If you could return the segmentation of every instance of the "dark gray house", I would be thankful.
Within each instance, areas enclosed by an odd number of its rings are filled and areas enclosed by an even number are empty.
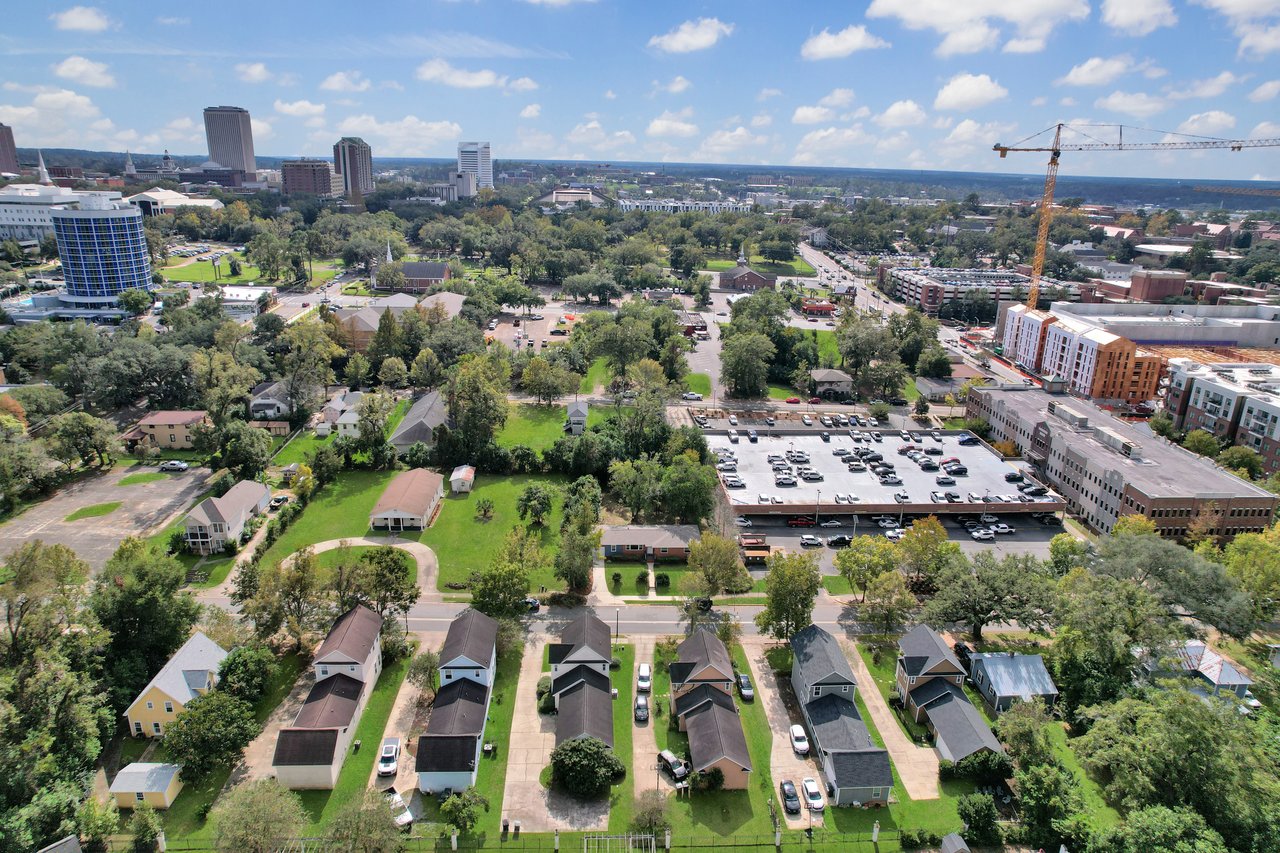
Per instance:
[[[887,751],[874,743],[855,703],[857,684],[851,668],[836,638],[821,628],[810,625],[791,638],[793,655],[792,684],[810,735],[813,754],[821,765],[833,805],[888,805],[893,783]]]
[[[995,713],[999,714],[1007,710],[1015,701],[1030,701],[1036,698],[1043,700],[1047,706],[1053,707],[1059,694],[1044,664],[1042,656],[1008,653],[979,653],[971,656],[971,679],[975,687]]]
[[[432,391],[418,399],[410,408],[389,439],[398,453],[404,453],[414,444],[420,442],[428,446],[435,445],[435,428],[448,422],[449,418],[447,404],[440,391]]]
[[[1001,753],[1003,749],[978,711],[963,690],[964,669],[940,635],[930,627],[924,624],[915,626],[899,639],[900,652],[896,669],[896,682],[905,707],[917,722],[924,720],[935,736],[935,746],[943,759],[955,762],[984,749]]]

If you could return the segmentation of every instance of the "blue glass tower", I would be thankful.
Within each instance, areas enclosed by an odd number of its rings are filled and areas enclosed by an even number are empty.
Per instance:
[[[129,204],[107,206],[101,209],[57,210],[52,213],[53,226],[66,283],[64,301],[86,307],[104,307],[114,305],[119,294],[128,289],[152,290],[152,273],[141,210]]]

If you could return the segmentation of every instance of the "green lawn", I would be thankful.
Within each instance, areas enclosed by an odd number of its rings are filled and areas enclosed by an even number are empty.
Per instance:
[[[510,731],[516,703],[515,699],[524,647],[519,645],[498,658],[496,667],[495,678],[485,735],[496,747],[491,757],[482,759],[477,774],[475,789],[489,801],[489,810],[482,813],[473,833],[479,843],[483,843],[485,838],[497,839],[500,833],[505,777],[511,744]],[[435,809],[435,800],[429,800],[431,809]]]
[[[305,547],[327,540],[385,535],[369,528],[369,515],[385,487],[395,477],[395,472],[375,471],[344,471],[315,496],[301,515],[264,555],[263,564],[271,565]]]
[[[191,585],[197,588],[213,588],[224,582],[235,565],[235,556],[216,558],[206,558],[200,570],[207,572],[207,578],[203,581]]]
[[[68,515],[64,520],[66,522],[72,522],[84,519],[104,516],[113,512],[122,505],[123,501],[112,501],[86,506],[79,509]]]
[[[550,447],[560,438],[566,434],[563,428],[567,418],[566,404],[558,403],[550,406],[531,404],[518,404],[511,406],[506,424],[496,437],[497,444],[509,448],[518,445],[525,445],[539,452]],[[588,410],[588,426],[603,423],[608,413],[604,407],[590,406]]]
[[[704,398],[711,397],[712,380],[709,375],[702,373],[690,373],[685,378],[685,384],[688,390],[701,394]]]
[[[564,477],[529,475],[503,477],[478,475],[473,492],[447,496],[434,525],[420,535],[419,541],[435,549],[440,561],[439,590],[448,592],[448,583],[465,583],[471,572],[487,567],[498,553],[508,532],[520,522],[516,509],[516,500],[527,485],[539,483],[559,489],[568,481]],[[553,511],[539,531],[548,555],[554,554],[558,541],[563,499],[557,494]],[[564,584],[553,576],[549,559],[547,567],[531,572],[531,590],[537,593],[542,586],[559,590]],[[491,518],[483,520],[476,517],[475,502],[483,497],[493,501],[494,511]],[[366,525],[368,512],[366,508],[364,515]]]
[[[834,331],[822,330],[815,331],[819,347],[819,355],[828,357],[837,365],[841,363],[841,358],[837,343],[836,334]]]
[[[908,376],[901,390],[901,396],[907,400],[909,404],[914,404],[915,400],[919,397],[919,391],[915,384],[914,378]]]
[[[800,257],[787,262],[766,261],[761,255],[752,254],[748,262],[750,267],[759,272],[786,277],[790,276],[811,277],[816,274],[815,269]],[[718,272],[732,269],[737,266],[736,258],[718,258],[708,260],[704,266],[707,271]]]
[[[850,595],[854,592],[850,584],[843,576],[837,575],[824,575],[822,578],[822,585],[830,595]]]
[[[613,645],[613,655],[621,661],[620,668],[613,673],[613,684],[619,695],[613,703],[613,718],[614,752],[628,769],[622,780],[611,787],[610,798],[609,832],[613,834],[621,834],[630,830],[634,812],[635,782],[634,774],[642,769],[632,767],[633,747],[633,701],[635,680],[634,673],[635,647],[630,644]]]
[[[610,374],[606,359],[602,357],[594,360],[580,384],[580,394],[593,394],[598,387],[603,388],[610,378]]]
[[[230,767],[217,769],[200,785],[186,785],[171,807],[161,814],[168,838],[199,839],[209,840],[213,827],[201,817],[204,808],[216,798],[223,788],[230,773]],[[304,661],[294,652],[278,658],[276,671],[265,692],[255,705],[255,719],[260,727],[264,725],[269,715],[290,692],[304,667]],[[163,761],[164,757],[158,757],[154,761]]]
[[[331,569],[343,562],[352,563],[358,561],[363,554],[375,550],[376,546],[349,546],[345,548],[337,548],[317,554],[317,564],[323,568]],[[406,552],[398,550],[396,552],[404,568],[405,573],[411,578],[416,578],[417,572],[416,562]]]
[[[272,465],[285,466],[296,463],[304,463],[316,448],[333,440],[333,433],[324,437],[317,436],[313,431],[308,430],[297,435],[286,445],[278,450],[272,460]]]
[[[1104,830],[1116,825],[1120,822],[1120,815],[1116,810],[1106,803],[1101,787],[1087,772],[1080,763],[1069,743],[1064,725],[1053,721],[1049,726],[1050,740],[1054,748],[1054,755],[1062,764],[1076,776],[1084,805],[1084,811],[1090,818],[1095,829]]]
[[[793,388],[789,386],[773,383],[768,384],[768,399],[784,401],[789,398],[799,396],[798,392]]]
[[[127,475],[117,482],[117,486],[126,486],[142,484],[159,481],[167,479],[170,475],[164,472],[156,471],[144,471]]]
[[[172,281],[197,282],[214,282],[214,267],[210,261],[196,261],[182,266],[168,266],[161,271],[166,279]],[[230,276],[229,257],[224,257],[218,268],[220,274],[217,280],[219,284],[238,284],[258,281],[262,274],[256,266],[246,261],[241,253],[232,253],[241,263],[241,274],[237,276]],[[173,259],[180,262],[186,259]]]
[[[378,752],[377,746],[380,742],[394,703],[408,668],[409,658],[404,658],[385,667],[369,698],[353,738],[353,745],[344,762],[337,783],[332,791],[299,791],[304,807],[312,821],[307,831],[308,836],[318,836],[343,806],[359,796],[366,789]],[[353,747],[355,741],[363,742],[362,748],[357,753]]]
[[[405,416],[411,404],[410,399],[403,399],[398,401],[395,407],[388,418],[385,434],[388,438],[392,435]]]

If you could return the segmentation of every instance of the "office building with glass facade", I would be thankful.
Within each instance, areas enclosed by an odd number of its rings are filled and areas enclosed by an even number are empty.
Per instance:
[[[56,210],[51,214],[65,281],[65,292],[60,301],[87,308],[114,306],[118,295],[128,289],[152,290],[152,272],[141,210],[123,202],[94,209]]]

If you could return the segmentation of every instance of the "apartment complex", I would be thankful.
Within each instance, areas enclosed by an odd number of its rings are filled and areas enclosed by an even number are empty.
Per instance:
[[[82,194],[80,209],[53,209],[50,214],[65,278],[65,292],[61,301],[83,307],[114,307],[119,294],[130,289],[151,290],[153,286],[150,255],[144,231],[142,211],[119,199],[119,194]]]
[[[1061,320],[1074,318],[1091,326],[1130,340],[1140,346],[1175,345],[1194,347],[1241,347],[1280,348],[1280,306],[1255,304],[1243,305],[1193,305],[1130,303],[1104,303],[1082,304],[1055,301],[1048,310]]]
[[[342,177],[344,195],[350,197],[357,192],[361,195],[372,193],[375,188],[372,163],[371,148],[361,137],[344,137],[334,144],[334,170]]]
[[[1254,449],[1262,458],[1264,469],[1269,473],[1280,471],[1280,366],[1262,363],[1226,363],[1204,364],[1185,358],[1176,358],[1169,361],[1169,383],[1165,404],[1178,429],[1187,431],[1201,429],[1209,431],[1221,440]]]
[[[486,142],[459,142],[457,156],[457,171],[463,173],[469,173],[475,175],[477,188],[487,188],[492,189],[494,185],[490,144]]]
[[[893,297],[932,316],[936,316],[943,305],[964,300],[974,294],[983,294],[994,303],[1003,300],[1021,301],[1027,295],[1030,281],[1028,277],[1016,272],[1000,270],[958,269],[931,268],[910,269],[882,266],[879,272],[881,287]],[[1059,289],[1071,302],[1079,299],[1079,290],[1076,283],[1042,279],[1041,290]]]
[[[256,169],[251,120],[248,110],[232,106],[206,107],[203,114],[210,159],[225,168],[242,171],[252,179]]]
[[[1137,513],[1153,520],[1160,535],[1176,539],[1186,535],[1189,524],[1202,513],[1218,513],[1218,521],[1212,532],[1223,537],[1265,530],[1280,504],[1280,498],[1219,468],[1209,461],[1082,401],[1025,386],[975,388],[968,397],[966,416],[986,420],[991,426],[990,440],[1013,442],[1046,482],[1065,497],[1068,508],[1094,530],[1108,533],[1120,517]]]
[[[343,176],[336,173],[332,164],[324,160],[304,158],[297,160],[291,160],[282,162],[282,181],[284,195],[307,194],[328,197],[335,197],[343,194],[344,182]]]
[[[0,173],[20,174],[20,167],[17,156],[15,142],[12,128],[0,122]]]
[[[1043,376],[1063,379],[1071,391],[1096,400],[1135,403],[1156,399],[1163,360],[1158,355],[1139,348],[1134,342],[1075,318],[1015,305],[1008,310],[1004,322],[1003,353],[1020,367]]]
[[[750,202],[740,202],[733,198],[723,200],[705,201],[666,199],[624,199],[618,201],[619,209],[623,211],[667,212],[675,213],[692,212],[723,213],[721,212],[751,213],[755,205]]]

